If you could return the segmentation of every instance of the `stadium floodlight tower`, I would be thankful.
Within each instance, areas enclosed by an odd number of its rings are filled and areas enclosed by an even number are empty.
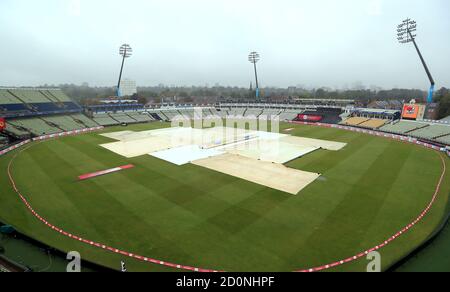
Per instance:
[[[125,61],[125,59],[131,57],[133,51],[129,44],[123,44],[120,48],[119,54],[123,57],[122,59],[122,63],[120,72],[119,79],[117,87],[117,96],[120,97],[121,97],[120,89],[120,85],[122,77],[123,70]]]
[[[416,35],[417,27],[417,22],[409,18],[400,23],[397,28],[398,37],[398,41],[402,44],[413,43],[416,49],[418,54],[427,74],[431,84],[430,89],[428,95],[427,102],[432,103],[435,84],[435,82],[423,57],[423,56],[416,42],[417,33]]]
[[[256,82],[256,98],[259,99],[260,94],[259,89],[259,85],[257,72],[257,68],[256,63],[260,60],[260,56],[259,53],[255,52],[251,52],[249,55],[249,62],[253,64],[254,65],[254,69]]]

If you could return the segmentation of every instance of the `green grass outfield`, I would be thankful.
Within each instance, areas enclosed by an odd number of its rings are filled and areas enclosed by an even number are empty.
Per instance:
[[[98,145],[113,140],[100,136],[98,132],[35,143],[16,158],[12,171],[18,187],[37,212],[51,223],[81,237],[137,254],[179,264],[229,271],[291,271],[326,264],[347,258],[383,242],[415,219],[430,202],[442,171],[440,153],[410,144],[348,131],[310,126],[283,124],[281,128],[296,128],[289,134],[349,143],[345,149],[337,152],[321,150],[289,163],[290,167],[324,174],[321,178],[295,196],[192,165],[176,166],[149,156],[127,159],[102,148]],[[129,271],[172,271],[172,269],[131,259],[77,242],[48,229],[29,212],[13,191],[7,177],[7,166],[16,151],[0,158],[0,221],[11,223],[21,232],[63,251],[79,251],[84,259],[119,270],[120,260],[125,259]],[[450,186],[450,176],[446,175],[438,199],[427,217],[409,232],[381,250],[383,269],[387,268],[423,242],[441,222],[445,212]],[[76,180],[79,175],[130,163],[136,165],[133,169],[81,182]],[[104,129],[104,132],[130,130],[141,131],[169,125],[154,123]],[[365,271],[368,261],[362,259],[331,270],[336,271]],[[450,167],[449,159],[445,158],[446,165]]]

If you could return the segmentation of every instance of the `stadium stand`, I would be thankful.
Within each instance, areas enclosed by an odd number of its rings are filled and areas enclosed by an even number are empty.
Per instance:
[[[261,116],[274,117],[279,116],[282,111],[283,110],[277,109],[264,109],[261,115]]]
[[[194,119],[195,115],[194,113],[194,109],[182,109],[178,110],[178,115],[180,115],[184,117],[186,119]]]
[[[350,112],[345,112],[340,115],[341,120],[345,120],[349,118],[351,114]]]
[[[204,117],[213,116],[217,116],[215,112],[215,109],[214,111],[210,108],[203,108],[202,111],[202,113]]]
[[[401,120],[402,121],[390,123],[380,128],[380,130],[391,133],[400,134],[407,134],[412,131],[423,128],[428,126],[430,124],[424,123],[411,121]]]
[[[175,118],[176,117],[181,118],[179,117],[183,117],[184,118],[178,110],[162,110],[161,112],[166,118],[167,116],[166,120],[171,120]]]
[[[161,111],[154,110],[150,111],[147,111],[149,114],[157,120],[165,121],[169,121],[169,118]]]
[[[77,103],[73,101],[59,89],[51,89],[13,88],[0,88],[0,116],[6,118],[6,129],[2,134],[8,136],[11,140],[11,142],[36,136],[60,133],[66,131],[79,130],[79,129],[96,127],[99,125],[87,117],[83,115],[82,109]]]
[[[263,112],[263,109],[258,108],[254,109],[256,108],[250,108],[252,109],[247,109],[245,112],[245,117],[254,117],[258,118]]]
[[[288,104],[274,104],[258,107],[253,107],[256,105],[242,104],[238,104],[222,105],[220,104],[215,107],[206,107],[202,108],[203,117],[207,117],[210,114],[224,118],[232,116],[241,117],[260,116],[279,116],[281,121],[292,121],[297,120],[303,114],[302,121],[305,121],[305,116],[322,117],[319,122],[330,124],[336,124],[340,123],[345,125],[365,128],[431,140],[437,142],[447,144],[450,133],[450,126],[435,124],[430,124],[430,122],[420,122],[399,120],[399,111],[395,110],[360,109],[332,107],[311,106],[312,109],[303,110],[296,106]],[[182,116],[189,119],[198,118],[193,105],[185,105],[181,107],[172,106],[168,108],[147,110],[150,116],[155,120],[163,120],[170,121],[177,116]]]
[[[342,120],[340,116],[342,113],[342,109],[330,108],[318,108],[314,110],[309,110],[305,111],[298,115],[298,117],[294,120],[297,121],[309,122],[318,123],[316,122],[331,124],[337,124],[341,122]]]
[[[51,94],[49,90],[41,90],[40,92],[48,99],[57,104],[61,105],[62,103],[61,101],[56,98],[53,94]]]
[[[228,110],[225,108],[216,108],[214,112],[213,110],[214,115],[216,115],[222,118],[226,118],[229,114],[228,115]]]
[[[7,122],[5,132],[9,134],[11,136],[17,139],[23,139],[27,138],[31,136],[31,132],[29,130],[19,126],[15,126]]]
[[[72,103],[73,101],[66,95],[60,90],[47,90],[47,93],[53,96],[58,100],[61,102],[66,103]]]
[[[84,125],[85,128],[92,128],[97,127],[100,125],[96,123],[95,122],[84,115],[82,114],[77,114],[70,116],[77,122]]]
[[[108,114],[104,113],[99,113],[101,114],[94,114],[93,119],[96,123],[102,126],[106,126],[119,125],[120,123],[120,122],[111,118]]]
[[[68,116],[51,116],[49,117],[43,117],[42,119],[46,122],[50,124],[56,125],[61,129],[65,131],[70,131],[79,130],[85,128],[83,124],[76,122],[72,117]]]
[[[24,114],[29,112],[29,108],[28,108],[18,99],[14,96],[8,91],[6,90],[0,89],[0,112],[2,116],[7,116],[11,114],[13,115],[16,114]]]
[[[124,112],[122,113],[113,113],[109,114],[111,118],[117,121],[122,124],[131,124],[136,123],[138,122],[129,116]]]
[[[20,130],[25,129],[29,131],[33,134],[37,136],[50,134],[54,134],[58,133],[63,132],[63,130],[55,125],[45,121],[39,118],[28,118],[26,119],[9,120],[6,124],[11,124],[17,128],[22,129]]]
[[[179,110],[178,111],[178,115],[181,116],[186,119],[194,119],[195,116],[194,111],[193,109],[181,109]]]
[[[0,134],[0,149],[4,147],[8,144],[8,138],[4,136],[1,136]]]
[[[232,108],[232,109],[228,111],[229,115],[235,116],[238,117],[243,117],[245,114],[247,110],[247,108]]]
[[[441,143],[448,145],[450,145],[450,135],[446,135],[448,136],[441,137],[437,139],[436,140]]]
[[[304,112],[300,110],[285,110],[281,112],[279,116],[280,116],[280,120],[285,121],[292,121],[297,118],[298,114],[300,114]]]
[[[2,105],[15,104],[21,104],[22,102],[11,94],[9,91],[2,89],[0,89],[0,97],[1,103]]]
[[[357,117],[351,117],[346,120],[343,121],[342,124],[352,126],[358,126],[364,123],[369,121],[370,120],[369,118]]]
[[[367,121],[360,124],[358,125],[361,127],[373,129],[378,129],[383,126],[388,122],[389,122],[388,120],[378,119],[371,119]]]
[[[20,89],[10,89],[9,92],[23,102],[28,104],[45,103],[52,103],[50,102],[52,101],[47,98],[40,92],[36,90]]]
[[[127,115],[138,122],[150,122],[155,120],[152,116],[145,112],[128,112]]]
[[[71,100],[60,90],[53,89],[51,90],[25,89],[16,89],[2,88],[0,91],[0,112],[8,114],[4,115],[8,117],[27,116],[32,116],[70,112],[81,112],[82,110],[80,106]]]
[[[410,135],[421,138],[434,140],[435,139],[449,135],[450,135],[450,126],[444,125],[433,125],[433,124],[423,128],[409,132]]]
[[[154,110],[146,111],[146,113],[150,115],[155,121],[164,121],[168,120],[168,119],[162,112]]]

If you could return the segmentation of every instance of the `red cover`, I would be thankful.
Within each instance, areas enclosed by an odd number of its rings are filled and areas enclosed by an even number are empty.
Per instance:
[[[314,122],[320,122],[323,118],[322,116],[318,115],[313,115],[299,114],[297,118],[299,121]]]
[[[0,118],[0,131],[3,131],[6,127],[6,122],[4,118]]]
[[[80,181],[81,180],[85,180],[100,176],[124,170],[133,168],[135,166],[130,164],[130,165],[121,166],[119,167],[101,171],[96,172],[82,175],[78,177]]]

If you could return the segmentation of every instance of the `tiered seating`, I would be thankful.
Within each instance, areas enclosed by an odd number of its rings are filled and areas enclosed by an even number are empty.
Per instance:
[[[279,116],[279,115],[281,111],[282,110],[276,109],[264,109],[261,115],[267,116],[268,117]]]
[[[41,118],[45,121],[58,126],[58,128],[62,129],[65,131],[70,131],[83,129],[84,127],[82,124],[78,123],[69,116],[53,116],[51,117],[47,117]]]
[[[63,108],[69,110],[80,110],[81,108],[68,97],[65,93],[60,90],[56,89],[52,89],[50,90],[41,90],[40,93],[44,95],[47,98],[56,104],[61,108]]]
[[[216,116],[218,116],[222,118],[226,118],[228,115],[228,111],[224,108],[223,107],[220,111],[216,109],[217,110],[213,111],[213,114]]]
[[[280,113],[280,120],[284,121],[285,120],[291,121],[297,118],[298,114],[302,113],[302,111],[300,110],[286,110]]]
[[[4,113],[13,112],[20,112],[27,111],[29,110],[21,101],[11,94],[5,89],[0,89],[0,112]]]
[[[44,120],[37,118],[32,118],[28,119],[20,119],[8,121],[8,123],[10,123],[14,126],[20,127],[28,130],[35,135],[38,136],[50,134],[54,134],[58,133],[63,132],[62,130],[45,122]]]
[[[5,131],[9,133],[18,138],[30,136],[30,131],[21,127],[17,127],[8,122],[6,125],[6,127]]]
[[[53,103],[35,103],[33,104],[32,105],[34,110],[40,112],[54,112],[61,111],[62,109],[62,108],[57,106],[57,104]]]
[[[77,115],[72,115],[72,118],[77,122],[82,124],[87,128],[92,128],[100,126],[92,120],[85,116],[86,115],[80,114],[75,114]]]
[[[139,122],[147,122],[154,121],[154,118],[149,115],[148,113],[142,112],[128,112],[127,114],[133,119]]]
[[[406,134],[414,130],[429,126],[425,123],[401,120],[400,122],[392,124],[388,124],[380,128],[382,131],[399,134]]]
[[[42,94],[48,99],[55,103],[61,103],[61,101],[56,98],[49,90],[41,90],[40,93]]]
[[[229,115],[240,117],[244,116],[244,115],[247,110],[246,108],[233,108],[229,111]]]
[[[64,105],[64,109],[72,111],[80,111],[81,109],[82,108],[73,102],[65,102]]]
[[[448,145],[450,145],[450,135],[448,135],[437,139],[438,142]]]
[[[30,89],[17,88],[13,89],[0,89],[0,116],[7,118],[7,125],[5,132],[8,136],[16,138],[27,138],[31,136],[36,136],[60,133],[64,131],[69,131],[98,126],[97,124],[85,116],[81,114],[82,109],[60,90],[54,89],[49,90],[45,89]],[[67,114],[72,113],[74,117]]]
[[[121,123],[127,124],[132,123],[136,123],[137,121],[132,118],[125,113],[111,113],[110,116],[115,120]]]
[[[202,111],[203,117],[205,117],[218,116],[215,114],[215,110],[214,112],[209,108],[203,108]]]
[[[113,119],[107,114],[95,114],[93,118],[94,121],[98,124],[102,126],[107,126],[118,125],[121,123]]]
[[[350,115],[350,113],[342,113],[340,116],[341,119],[343,120],[347,119]]]
[[[351,117],[341,123],[343,124],[353,126],[358,126],[364,123],[369,121],[370,120],[369,118],[357,117]]]
[[[385,125],[388,121],[389,120],[377,119],[371,119],[368,121],[364,122],[358,126],[363,127],[373,129],[377,129]]]
[[[47,92],[53,96],[58,100],[64,103],[68,102],[71,103],[73,102],[69,97],[60,90],[48,90]]]
[[[3,146],[7,144],[8,142],[8,138],[4,137],[5,136],[0,136],[0,146]]]
[[[179,115],[183,116],[186,119],[194,119],[194,109],[181,109],[179,110],[178,111]]]
[[[14,116],[14,113],[25,115],[31,115],[37,113],[56,114],[71,111],[77,111],[81,112],[81,107],[72,101],[60,90],[44,90],[22,89],[0,89],[0,112],[8,112],[8,116]]]
[[[4,89],[0,89],[0,104],[4,105],[9,104],[21,104],[22,102],[12,95],[6,90]]]
[[[10,92],[24,102],[29,104],[42,103],[51,103],[51,99],[50,101],[45,95],[36,90],[20,89],[11,89]]]
[[[263,110],[261,109],[249,109],[245,112],[245,116],[248,117],[255,117],[257,118],[262,114]]]
[[[167,117],[166,116],[162,114],[162,112],[154,110],[149,110],[145,112],[148,113],[154,120],[163,121],[167,119]]]
[[[158,119],[158,118],[163,121],[167,121],[169,118],[162,112],[157,111],[153,111],[149,112],[151,116],[152,116],[156,119]]]
[[[439,137],[445,136],[450,134],[450,126],[444,125],[429,125],[431,126],[427,127],[413,131],[409,133],[410,135],[426,139],[435,139]]]
[[[183,117],[179,111],[175,110],[163,110],[162,113],[170,120],[174,119],[176,117],[181,118],[179,117]]]

